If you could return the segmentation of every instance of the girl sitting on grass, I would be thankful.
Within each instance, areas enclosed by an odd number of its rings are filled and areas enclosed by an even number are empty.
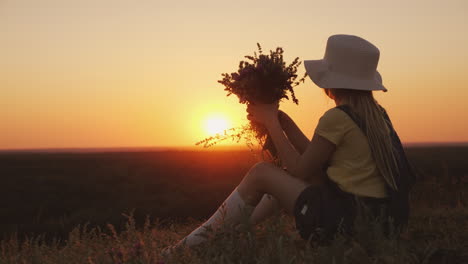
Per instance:
[[[347,35],[333,35],[328,40],[325,55],[322,60],[309,60],[304,63],[308,75],[316,85],[323,89],[328,97],[335,101],[336,107],[326,111],[320,120],[310,141],[288,115],[278,109],[278,104],[250,104],[247,109],[249,119],[259,122],[267,128],[284,169],[265,162],[258,163],[251,168],[237,187],[212,216],[203,224],[175,245],[165,250],[165,254],[183,246],[192,247],[206,241],[206,236],[200,236],[208,227],[215,230],[221,226],[221,221],[226,221],[230,224],[238,224],[242,215],[247,212],[252,223],[257,223],[271,214],[278,203],[287,213],[295,217],[297,230],[304,239],[330,239],[340,229],[352,234],[353,221],[358,211],[365,207],[373,218],[384,216],[385,220],[392,218],[386,223],[398,228],[404,226],[408,218],[408,197],[411,175],[406,157],[397,135],[386,112],[373,97],[373,91],[387,91],[377,70],[379,51],[373,44],[359,37]]]

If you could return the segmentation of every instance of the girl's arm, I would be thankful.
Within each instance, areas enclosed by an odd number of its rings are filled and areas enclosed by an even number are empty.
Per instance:
[[[296,124],[291,117],[290,117],[284,112],[280,110],[279,110],[278,114],[278,118],[281,126],[284,132],[291,143],[300,154],[303,154],[307,147],[310,141],[307,137],[300,129]]]
[[[336,148],[334,144],[322,137],[315,134],[310,142],[308,142],[304,153],[299,153],[286,136],[278,119],[278,110],[273,103],[272,105],[258,104],[260,105],[249,105],[248,110],[250,119],[256,120],[264,124],[267,129],[272,140],[278,152],[279,158],[290,174],[296,177],[312,183],[322,183],[326,176],[325,171],[329,160]]]

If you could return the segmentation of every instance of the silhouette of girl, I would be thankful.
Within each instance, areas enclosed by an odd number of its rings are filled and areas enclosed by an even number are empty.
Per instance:
[[[387,91],[377,70],[379,51],[373,44],[357,36],[345,35],[333,35],[328,40],[325,55],[322,60],[308,60],[304,62],[307,73],[316,85],[323,89],[328,97],[335,101],[337,107],[327,110],[320,119],[311,140],[307,138],[290,117],[278,109],[278,104],[249,104],[247,110],[249,119],[262,123],[268,130],[284,169],[265,162],[258,163],[251,168],[237,187],[212,216],[203,224],[166,252],[183,245],[192,247],[206,240],[205,236],[200,236],[208,226],[216,230],[221,221],[227,221],[231,224],[239,223],[241,215],[245,213],[250,214],[251,223],[258,223],[271,214],[278,205],[295,217],[297,229],[304,239],[324,239],[332,237],[340,225],[345,230],[350,231],[359,204],[368,207],[374,216],[382,213],[393,218],[393,223],[404,226],[408,217],[408,197],[410,173],[405,155],[397,135],[385,111],[373,97],[373,91]]]

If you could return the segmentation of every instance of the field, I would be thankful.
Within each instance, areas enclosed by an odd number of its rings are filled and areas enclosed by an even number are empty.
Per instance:
[[[67,259],[67,263],[156,263],[160,248],[175,241],[187,233],[201,221],[210,215],[240,181],[249,168],[260,159],[248,151],[157,151],[90,153],[0,153],[0,236],[1,240],[0,263],[65,263],[53,258]],[[468,147],[439,147],[413,147],[407,149],[408,156],[418,172],[419,180],[412,194],[413,211],[405,249],[381,238],[383,248],[370,250],[369,238],[358,240],[371,261],[386,259],[379,253],[386,247],[399,251],[407,263],[463,263],[468,260]],[[282,238],[285,250],[275,263],[302,263],[310,257],[316,261],[350,251],[336,249],[341,240],[337,239],[332,246],[311,251],[295,235],[291,218],[281,214],[257,229],[249,229],[256,239],[244,240],[225,238],[216,245],[228,245],[233,253],[247,243],[256,243],[255,251],[244,255],[259,262],[274,263],[266,259],[274,250],[268,246],[262,247],[258,242],[272,234],[278,234],[274,239]],[[198,263],[214,262],[221,263],[237,263],[242,257],[238,253],[225,254],[222,262],[211,248],[203,253],[183,253],[177,262]],[[291,255],[300,256],[290,262],[281,258],[290,259]],[[360,263],[366,262],[360,257]]]

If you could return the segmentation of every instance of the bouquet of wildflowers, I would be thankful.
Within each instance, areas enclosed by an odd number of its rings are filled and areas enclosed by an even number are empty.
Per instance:
[[[238,71],[230,74],[226,73],[222,74],[222,79],[218,81],[224,86],[224,90],[228,92],[227,96],[233,94],[237,96],[241,104],[253,104],[258,103],[269,104],[279,102],[284,99],[291,99],[296,104],[298,104],[293,88],[305,80],[306,74],[298,80],[297,70],[301,63],[298,57],[293,60],[288,66],[283,57],[283,49],[279,47],[272,51],[271,49],[269,54],[264,54],[262,50],[261,45],[257,43],[259,53],[255,52],[253,56],[245,56],[246,61],[241,61],[239,65]],[[272,146],[268,138],[268,134],[266,129],[262,124],[251,121],[250,124],[239,129],[233,129],[225,131],[224,135],[218,135],[201,141],[197,143],[208,147],[228,138],[240,140],[245,139],[253,135],[266,149]],[[230,135],[230,131],[235,132]]]

